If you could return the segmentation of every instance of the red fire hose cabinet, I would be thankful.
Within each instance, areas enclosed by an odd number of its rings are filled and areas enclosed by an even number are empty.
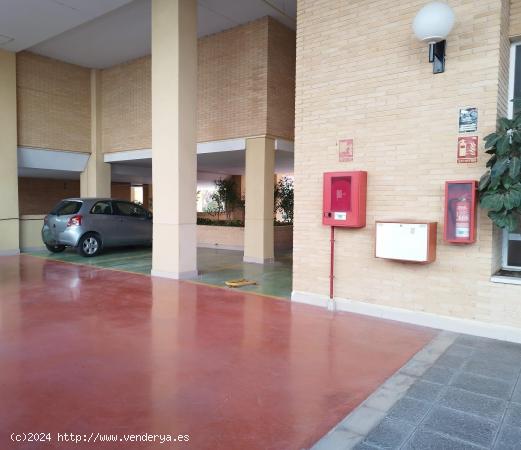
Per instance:
[[[465,181],[447,181],[445,187],[445,209],[444,232],[444,241],[451,243],[469,244],[475,242],[476,238],[476,211],[477,195],[476,197],[477,183],[474,179]]]
[[[324,173],[323,198],[323,224],[338,227],[363,228],[366,224],[366,203],[367,181],[367,172],[363,171],[353,171],[349,172],[330,172]]]

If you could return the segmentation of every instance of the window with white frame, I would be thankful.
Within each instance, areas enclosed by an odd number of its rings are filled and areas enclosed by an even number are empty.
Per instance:
[[[513,232],[503,231],[503,249],[502,253],[503,261],[502,265],[504,269],[521,271],[521,225]],[[514,99],[521,99],[521,42],[517,42],[512,44],[511,48],[510,59],[509,88],[509,100]],[[521,108],[521,104],[515,104],[510,101],[508,113],[510,117]]]

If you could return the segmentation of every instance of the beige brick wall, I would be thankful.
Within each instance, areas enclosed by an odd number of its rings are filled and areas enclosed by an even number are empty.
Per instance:
[[[109,152],[136,149],[151,148],[151,57],[144,57],[136,60],[107,69],[101,71],[102,137],[102,147],[104,152]]]
[[[201,247],[220,248],[242,250],[244,249],[244,227],[233,227],[205,225],[197,225],[197,244]],[[280,251],[287,251],[291,249],[292,244],[293,228],[290,224],[286,226],[278,226],[274,227],[274,242],[275,250]]]
[[[20,215],[46,214],[61,200],[65,198],[76,197],[80,196],[80,185],[79,180],[66,180],[20,177],[18,178],[19,203]]]
[[[131,183],[121,182],[113,182],[111,185],[111,198],[122,200],[131,201]]]
[[[521,37],[521,0],[510,0],[510,28],[509,33],[510,37],[515,38]]]
[[[199,39],[198,50],[198,141],[208,141],[242,136],[266,134],[267,107],[268,41],[268,19],[264,18],[259,20]]]
[[[296,49],[295,42],[296,36],[294,31],[270,18],[268,28],[268,79],[267,134],[291,140],[294,140],[295,98],[295,67]]]
[[[295,32],[268,16],[250,23],[199,39],[198,52],[198,132],[197,138],[199,142],[239,137],[269,134],[280,138],[293,139],[294,134],[295,74]]]
[[[62,199],[80,196],[80,180],[69,180],[23,177],[19,177],[18,181],[19,205],[20,215],[31,215],[46,214]],[[122,182],[113,182],[111,185],[111,197],[131,201],[131,184]]]
[[[266,17],[198,40],[198,133],[197,138],[199,142],[267,134],[293,140],[294,122],[294,89],[295,33],[272,19]],[[102,114],[103,132],[102,145],[105,152],[151,148],[151,99],[150,56],[142,58],[102,71]]]
[[[197,245],[203,247],[226,248],[224,249],[240,250],[244,248],[244,227],[230,227],[206,225],[197,225]]]
[[[293,225],[280,225],[274,227],[274,242],[275,250],[284,251],[291,251],[293,244]]]
[[[17,54],[17,95],[18,117],[18,145],[72,151],[90,152],[90,73],[89,69],[66,63],[61,62],[25,51]]]
[[[505,94],[508,51],[508,3],[495,0],[448,0],[458,18],[448,40],[446,72],[435,76],[427,59],[427,46],[417,41],[410,30],[413,17],[424,2],[410,0],[350,2],[339,0],[300,0],[298,4],[295,175],[296,195],[293,290],[328,295],[329,249],[329,228],[321,224],[322,192],[322,173],[326,171],[368,170],[367,228],[357,230],[338,230],[336,245],[336,296],[364,302],[521,327],[521,287],[490,283],[490,276],[497,263],[498,241],[484,212],[480,210],[476,244],[466,246],[449,245],[443,242],[443,189],[445,180],[478,179],[484,170],[486,157],[483,152],[483,137],[495,129],[496,115],[505,111],[505,100],[497,98]],[[374,220],[398,218],[438,221],[437,261],[429,265],[404,264],[374,258]],[[458,165],[455,160],[458,131],[458,109],[463,106],[479,107],[480,163],[473,165]],[[354,162],[338,163],[338,138],[354,138]]]
[[[29,251],[45,247],[41,236],[41,232],[44,222],[45,215],[24,215],[20,217],[19,225],[20,247],[21,251]]]

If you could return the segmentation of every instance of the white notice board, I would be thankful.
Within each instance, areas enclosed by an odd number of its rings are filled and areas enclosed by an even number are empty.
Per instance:
[[[428,236],[428,224],[424,223],[396,223],[378,222],[376,225],[376,257],[381,258],[420,262],[426,262],[428,258],[429,241]]]

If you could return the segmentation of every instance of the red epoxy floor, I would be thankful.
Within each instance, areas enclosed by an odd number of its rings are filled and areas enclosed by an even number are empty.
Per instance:
[[[26,256],[0,258],[0,448],[141,448],[248,449],[299,449],[310,446],[365,398],[434,336],[435,331],[341,312],[334,315],[319,308],[200,285],[57,262]],[[89,436],[93,433],[130,434],[189,434],[190,443],[164,444],[56,444],[57,432]],[[53,443],[14,445],[8,438],[12,432],[51,432]]]

